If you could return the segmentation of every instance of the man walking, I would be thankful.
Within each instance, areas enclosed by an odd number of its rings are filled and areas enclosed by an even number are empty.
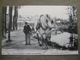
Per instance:
[[[25,22],[25,27],[24,25],[23,31],[25,34],[25,38],[26,44],[24,45],[30,45],[30,35],[31,29],[27,22]]]

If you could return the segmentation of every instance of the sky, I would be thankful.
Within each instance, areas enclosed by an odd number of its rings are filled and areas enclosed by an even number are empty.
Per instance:
[[[69,17],[67,13],[69,12],[67,10],[68,6],[21,6],[21,8],[19,8],[18,12],[20,13],[18,14],[24,17],[28,16],[32,16],[44,14],[49,14],[53,19],[55,17],[63,19],[68,19]]]

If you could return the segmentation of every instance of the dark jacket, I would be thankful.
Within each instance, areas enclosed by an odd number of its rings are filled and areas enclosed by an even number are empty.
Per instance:
[[[25,25],[23,31],[25,34],[29,34],[31,30],[30,26],[28,25],[26,27]]]

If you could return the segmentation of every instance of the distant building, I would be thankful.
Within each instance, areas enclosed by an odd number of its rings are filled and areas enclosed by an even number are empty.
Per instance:
[[[57,28],[66,29],[70,26],[69,21],[67,20],[57,19],[56,18],[55,23],[57,26]]]
[[[23,28],[25,24],[25,22],[29,22],[27,23],[29,24],[31,28],[35,25],[34,24],[31,19],[30,21],[29,18],[20,16],[19,15],[17,23],[18,25],[18,29],[23,29]]]

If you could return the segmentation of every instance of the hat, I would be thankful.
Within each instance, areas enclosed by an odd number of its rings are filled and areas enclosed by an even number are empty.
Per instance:
[[[53,20],[50,22],[53,23]]]
[[[27,22],[24,23],[27,24]]]

